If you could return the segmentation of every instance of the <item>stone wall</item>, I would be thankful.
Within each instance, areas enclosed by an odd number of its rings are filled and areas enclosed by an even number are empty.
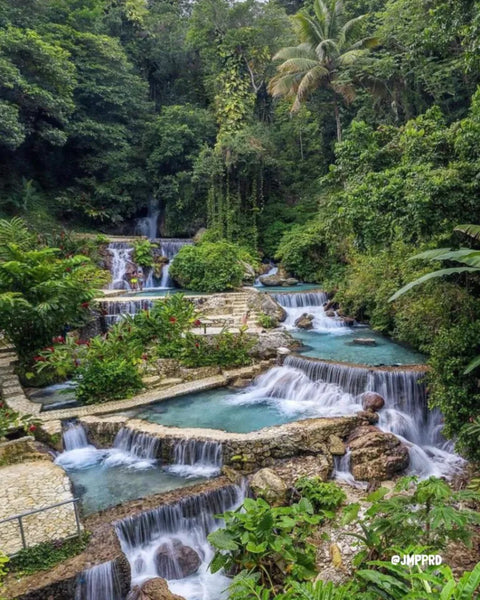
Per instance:
[[[46,457],[43,460],[25,462],[0,468],[0,520],[19,514],[42,508],[68,500],[73,500],[69,479],[65,472]],[[48,540],[63,539],[75,534],[77,529],[73,504],[69,503],[62,506],[23,517],[23,524],[27,546],[32,546]],[[0,547],[5,553],[10,554],[16,553],[23,548],[18,522],[18,520],[0,523]]]
[[[310,419],[269,428],[245,434],[227,432],[216,430],[192,428],[188,429],[167,427],[138,419],[116,416],[102,418],[90,416],[79,420],[86,428],[90,442],[99,447],[110,447],[119,428],[126,427],[161,439],[162,443],[159,451],[164,462],[171,462],[175,443],[181,440],[192,439],[200,441],[214,441],[222,443],[224,465],[247,473],[272,464],[275,460],[310,454],[321,454],[327,456],[332,454],[332,438],[345,440],[360,422],[356,417],[349,417]]]

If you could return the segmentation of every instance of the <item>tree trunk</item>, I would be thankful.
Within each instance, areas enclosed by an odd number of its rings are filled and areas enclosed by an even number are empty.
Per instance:
[[[339,108],[336,97],[334,95],[333,104],[334,110],[336,123],[337,133],[337,141],[340,142],[342,141],[342,128],[340,118]]]

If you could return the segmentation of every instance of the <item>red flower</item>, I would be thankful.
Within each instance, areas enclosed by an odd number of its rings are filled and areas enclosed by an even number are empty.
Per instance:
[[[68,266],[65,270],[67,271],[65,272],[71,272],[71,268],[69,267]]]
[[[33,425],[30,425],[28,429],[32,432],[36,430],[36,426],[32,424]]]
[[[88,309],[90,305],[89,302],[83,302],[81,305],[82,308],[84,309]]]
[[[170,322],[172,323],[176,323],[177,321],[176,317],[172,316],[169,319]]]
[[[148,355],[144,353],[144,355],[143,353],[141,357],[143,360],[147,360],[148,359]]]
[[[199,347],[199,343],[197,342],[195,342],[195,346],[198,348]]]
[[[198,320],[195,320],[193,324],[194,324],[195,327],[199,327],[203,324],[202,323],[201,321],[197,319]]]
[[[54,337],[52,340],[53,343],[63,343],[65,342],[65,338],[62,336],[56,336],[58,337]]]
[[[34,361],[37,362],[45,362],[46,360],[46,358],[42,356],[36,356],[35,358],[34,356]]]

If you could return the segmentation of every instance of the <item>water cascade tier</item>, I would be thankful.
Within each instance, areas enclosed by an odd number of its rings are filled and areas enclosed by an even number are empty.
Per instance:
[[[212,477],[219,474],[222,466],[223,450],[221,443],[214,441],[203,441],[192,439],[187,440],[180,440],[175,443],[173,450],[173,464],[167,468],[169,472],[177,474],[184,477]]]
[[[162,272],[162,276],[160,284],[160,288],[165,288],[169,289],[174,287],[174,283],[169,274],[170,263],[183,246],[193,244],[193,240],[187,239],[169,239],[166,238],[158,240],[162,256],[166,257],[169,261],[163,267]]]
[[[233,509],[242,504],[246,491],[240,486],[230,485],[205,493],[187,497],[172,505],[165,505],[118,522],[115,527],[123,551],[129,560],[132,571],[132,585],[139,584],[147,579],[159,576],[167,555],[169,566],[169,586],[172,592],[191,600],[217,600],[224,597],[223,591],[228,587],[229,581],[222,573],[211,574],[208,567],[214,553],[207,540],[207,535],[220,526],[222,522],[214,516]],[[176,550],[179,546],[187,548],[190,553],[195,552],[202,562],[196,572],[184,578]]]
[[[108,251],[111,256],[111,264],[110,268],[111,274],[111,282],[108,289],[122,289],[129,290],[130,288],[128,273],[129,268],[135,268],[132,260],[133,248],[128,242],[112,242],[108,244]]]
[[[142,311],[151,309],[153,305],[153,300],[146,298],[136,298],[129,300],[102,300],[101,303],[104,313],[105,324],[110,327],[111,326],[120,320],[126,315],[134,315]]]
[[[122,588],[118,571],[114,561],[110,561],[98,565],[84,571],[79,575],[76,583],[75,594],[75,600],[123,600]]]
[[[342,319],[334,317],[328,317],[324,308],[324,304],[328,302],[328,297],[326,293],[322,291],[311,291],[313,292],[290,293],[280,293],[272,295],[276,302],[284,308],[287,314],[287,317],[283,324],[288,329],[294,329],[296,320],[304,314],[313,315],[312,327],[314,331],[322,333],[347,333],[348,331]]]

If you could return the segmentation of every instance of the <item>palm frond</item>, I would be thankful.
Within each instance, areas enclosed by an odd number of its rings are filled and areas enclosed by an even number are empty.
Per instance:
[[[453,229],[456,232],[461,232],[475,240],[478,241],[480,240],[480,225],[468,224],[463,225],[459,225]]]
[[[342,54],[338,57],[338,61],[340,65],[345,66],[351,66],[361,58],[365,56],[369,51],[365,49],[354,49],[346,52]]]
[[[478,356],[472,360],[467,366],[467,367],[464,372],[464,374],[468,374],[480,366],[480,356]]]
[[[355,100],[356,96],[356,92],[355,88],[352,83],[347,82],[343,82],[338,80],[331,81],[331,85],[335,92],[342,96],[347,104],[351,104]]]
[[[360,27],[366,16],[367,15],[361,15],[348,21],[341,27],[339,34],[339,45],[342,46],[347,45],[348,41],[355,38],[355,34],[359,33]]]
[[[311,69],[304,74],[301,80],[297,90],[297,100],[295,101],[301,102],[309,96],[316,88],[321,80],[325,78],[328,74],[328,72],[324,67],[318,66]]]
[[[317,68],[318,62],[314,60],[306,58],[291,58],[282,63],[278,68],[280,73],[305,73],[312,69]],[[328,73],[327,69],[323,69],[327,75]]]
[[[432,279],[450,275],[454,274],[458,274],[466,272],[479,272],[480,270],[479,268],[469,267],[459,267],[457,268],[453,268],[443,269],[429,273],[410,283],[404,286],[393,295],[389,299],[390,302],[394,301],[411,289],[427,281]]]
[[[273,56],[273,60],[278,60],[301,59],[315,59],[315,54],[313,50],[311,45],[307,44],[299,44],[301,45],[290,47],[286,47],[281,49]]]

